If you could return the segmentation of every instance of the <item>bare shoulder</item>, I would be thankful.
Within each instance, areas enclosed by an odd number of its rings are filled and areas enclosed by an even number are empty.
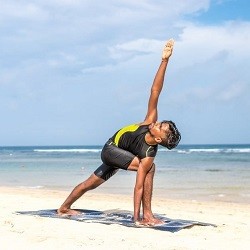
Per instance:
[[[150,122],[146,120],[138,124],[141,125],[148,125],[152,123],[153,122]]]

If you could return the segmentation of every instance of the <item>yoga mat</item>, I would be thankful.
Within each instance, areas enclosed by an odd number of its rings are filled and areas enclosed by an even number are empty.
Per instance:
[[[64,215],[62,216],[57,214],[56,209],[47,209],[49,210],[25,211],[17,211],[16,214],[22,215],[26,215],[44,217],[60,219],[66,219],[73,220],[81,222],[90,223],[99,223],[108,225],[117,224],[128,227],[141,228],[148,228],[156,230],[172,232],[176,232],[183,229],[188,228],[195,226],[211,226],[215,227],[217,225],[197,221],[176,219],[171,219],[159,214],[155,214],[155,217],[160,219],[166,222],[163,224],[151,226],[136,225],[133,221],[133,217],[130,211],[116,209],[116,210],[99,211],[93,210],[79,209],[75,209],[82,214],[76,215]]]

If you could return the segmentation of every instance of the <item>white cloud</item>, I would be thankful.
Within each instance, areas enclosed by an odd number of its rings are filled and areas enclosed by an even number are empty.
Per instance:
[[[118,2],[115,0],[101,1],[87,0],[83,1],[77,0],[56,0],[52,1],[48,0],[39,0],[35,1],[29,0],[7,0],[9,1],[0,0],[1,7],[0,12],[2,21],[6,18],[32,18],[37,21],[40,18],[60,19],[62,20],[70,16],[70,23],[79,23],[83,24],[85,22],[100,26],[101,25],[125,25],[132,22],[137,27],[139,21],[144,20],[146,25],[151,23],[153,17],[154,21],[165,19],[165,25],[168,25],[168,21],[183,14],[192,13],[207,9],[210,2],[209,0],[180,0],[174,4],[173,4],[172,0],[158,1],[139,0],[141,1],[123,0]]]
[[[43,10],[40,6],[31,2],[26,1],[22,2],[16,1],[1,1],[0,4],[1,4],[0,13],[0,20],[2,20],[2,24],[5,21],[13,22],[16,19],[32,20],[36,21],[41,20],[46,20],[48,17],[47,12]],[[18,24],[19,23],[15,24],[18,25]]]
[[[228,53],[228,61],[231,61],[233,63],[234,60],[241,61],[247,58],[250,53],[250,47],[247,45],[250,44],[250,22],[230,22],[217,26],[212,26],[196,25],[191,23],[187,23],[183,24],[183,32],[179,36],[179,40],[176,44],[176,48],[175,52],[179,62],[179,66],[183,67],[196,64],[201,63],[218,58],[218,54],[224,53]]]
[[[37,109],[44,112],[43,117],[51,121],[54,117],[44,110],[43,103],[51,103],[60,90],[61,96],[58,100],[58,106],[62,105],[61,100],[68,99],[65,103],[66,109],[60,109],[66,120],[67,115],[74,114],[76,105],[80,107],[93,104],[93,92],[104,106],[113,107],[109,115],[114,117],[116,113],[129,112],[130,110],[119,110],[113,102],[126,102],[126,95],[123,100],[117,93],[119,87],[121,97],[128,87],[133,94],[127,97],[138,102],[138,110],[144,110],[143,101],[137,96],[142,96],[145,84],[152,80],[165,40],[173,36],[176,40],[174,52],[167,74],[167,82],[166,101],[171,100],[174,107],[178,106],[186,107],[190,105],[205,106],[220,105],[225,106],[229,103],[236,107],[244,95],[245,100],[250,99],[248,91],[249,85],[250,23],[237,21],[210,25],[184,22],[186,15],[208,11],[211,1],[207,0],[154,1],[150,0],[95,1],[87,0],[39,0],[35,1],[27,0],[12,0],[0,1],[0,45],[1,49],[0,88],[0,95],[2,102],[10,103],[9,110],[13,110],[19,105],[21,111],[27,107],[34,108],[33,114]],[[99,110],[95,110],[95,117],[105,120],[104,114]],[[105,99],[103,92],[109,89],[109,98]],[[72,118],[72,124],[67,125],[77,124]],[[85,86],[92,86],[88,90]]]
[[[81,72],[85,74],[85,73],[89,74],[87,73],[93,73],[108,72],[113,72],[114,70],[114,65],[110,64],[105,65],[93,67],[88,67],[81,70]]]
[[[79,0],[57,0],[49,1],[43,0],[45,1],[40,2],[48,5],[53,5],[53,6],[57,5],[61,6],[60,5],[68,7],[69,6],[76,6],[76,7],[81,5],[82,4],[83,4],[83,1]],[[88,2],[86,0],[84,2]]]
[[[220,92],[222,93],[219,93],[218,98],[219,100],[226,101],[228,102],[234,100],[232,99],[238,98],[243,94],[245,94],[246,89],[247,91],[247,85],[245,84],[239,83],[236,83],[232,84],[225,89]]]
[[[130,59],[136,56],[144,55],[145,54],[158,52],[161,47],[163,46],[163,42],[161,41],[156,40],[152,39],[135,39],[137,40],[130,41],[120,44],[118,44],[112,47],[109,47],[109,51],[111,58],[124,60],[124,59],[129,57]]]
[[[119,49],[130,51],[147,52],[154,52],[158,50],[161,45],[162,47],[162,42],[157,40],[151,39],[138,39],[133,41],[132,41],[121,44],[117,44],[114,48],[116,50],[121,50]]]

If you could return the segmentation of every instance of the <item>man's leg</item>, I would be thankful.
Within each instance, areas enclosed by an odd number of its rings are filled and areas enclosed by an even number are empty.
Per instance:
[[[146,176],[144,184],[143,193],[142,203],[143,211],[143,219],[146,224],[149,221],[155,223],[153,224],[158,224],[163,223],[163,221],[156,219],[153,214],[152,211],[151,205],[152,201],[153,183],[154,176],[155,172],[155,165],[154,162],[151,169]]]
[[[153,163],[151,170],[147,173],[144,184],[143,191],[142,205],[143,207],[143,218],[146,219],[151,219],[153,216],[151,205],[153,188],[153,181],[155,170],[155,166]]]
[[[58,210],[57,209],[58,214],[64,215],[62,214],[74,215],[79,214],[79,212],[75,210],[71,209],[71,205],[78,199],[86,192],[90,190],[94,189],[106,181],[105,180],[99,177],[94,174],[92,174],[88,179],[76,186],[64,202],[61,206]]]
[[[153,163],[151,168],[149,172],[147,173],[144,184],[143,189],[142,205],[143,209],[143,221],[142,223],[148,224],[148,222],[152,223],[153,224],[160,224],[164,222],[155,218],[152,212],[151,204],[152,200],[153,185],[153,181],[155,172],[155,164]],[[140,160],[136,157],[135,157],[128,168],[128,170],[137,171],[139,166]]]

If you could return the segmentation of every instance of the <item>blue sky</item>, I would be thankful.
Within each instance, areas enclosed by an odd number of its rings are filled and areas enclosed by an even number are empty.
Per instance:
[[[174,120],[182,133],[182,144],[231,143],[250,143],[250,111],[250,16],[247,12],[250,2],[245,0],[181,0],[177,1],[129,0],[109,0],[105,1],[87,0],[35,0],[12,0],[4,1],[0,0],[0,48],[1,53],[0,62],[0,145],[72,145],[103,144],[119,127],[144,120],[150,87],[159,63],[163,46],[166,40],[173,37],[176,41],[173,55],[169,64],[164,87],[159,103],[159,118]]]

